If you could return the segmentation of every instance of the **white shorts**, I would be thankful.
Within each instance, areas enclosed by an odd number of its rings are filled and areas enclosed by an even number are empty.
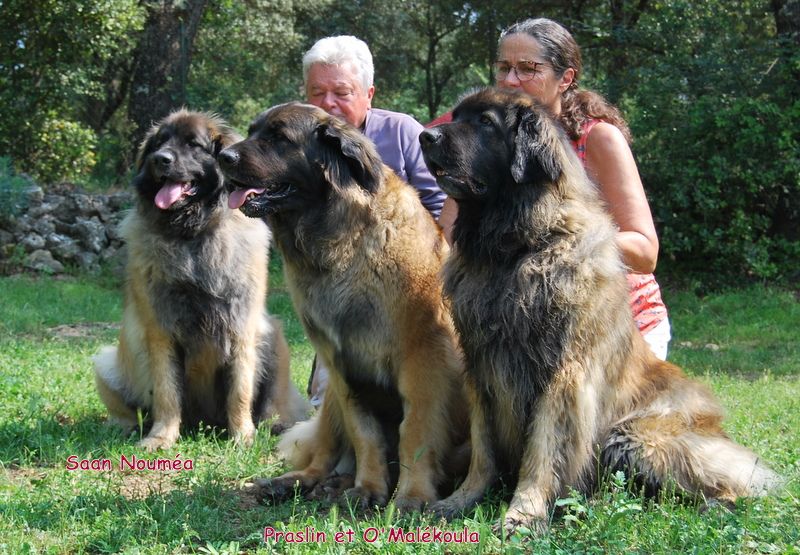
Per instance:
[[[671,329],[669,319],[666,318],[654,328],[642,336],[658,358],[662,360],[666,360],[667,356],[669,342],[671,339]]]

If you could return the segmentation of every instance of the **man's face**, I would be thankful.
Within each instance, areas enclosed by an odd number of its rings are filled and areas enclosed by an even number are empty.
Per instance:
[[[374,85],[365,91],[353,65],[349,63],[342,65],[330,65],[315,63],[310,66],[307,78],[306,96],[308,102],[323,109],[330,114],[340,117],[357,127],[361,127],[371,106],[371,99],[374,93]]]

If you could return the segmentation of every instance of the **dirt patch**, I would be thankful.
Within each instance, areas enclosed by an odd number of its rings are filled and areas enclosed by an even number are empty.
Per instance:
[[[31,485],[32,483],[40,481],[44,479],[46,475],[46,471],[40,468],[22,467],[12,465],[8,467],[0,469],[0,476],[2,476],[2,481],[9,484],[22,487]]]
[[[65,324],[53,327],[47,329],[47,334],[59,339],[67,339],[78,338],[80,339],[92,337],[102,332],[110,330],[120,330],[120,323],[96,322],[89,322],[87,323]]]
[[[244,510],[254,509],[259,507],[263,507],[263,504],[259,501],[258,492],[260,488],[250,481],[242,487],[234,490],[233,491],[237,498],[237,505],[239,509]]]
[[[130,474],[123,474],[120,481],[120,494],[127,499],[132,500],[138,500],[145,499],[153,495],[163,496],[178,488],[169,473],[160,472],[146,473],[131,472]]]

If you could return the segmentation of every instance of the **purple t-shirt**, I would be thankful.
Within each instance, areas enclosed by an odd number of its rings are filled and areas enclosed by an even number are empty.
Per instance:
[[[421,202],[437,221],[446,195],[441,190],[425,164],[418,137],[424,126],[408,115],[386,110],[373,108],[368,111],[363,130],[364,134],[375,143],[376,148],[384,163],[394,170],[400,177],[417,189]]]

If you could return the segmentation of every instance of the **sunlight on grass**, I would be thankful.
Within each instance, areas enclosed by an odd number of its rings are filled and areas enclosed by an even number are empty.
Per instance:
[[[742,500],[734,513],[715,506],[701,512],[696,504],[667,495],[659,503],[643,498],[617,475],[588,497],[573,491],[561,499],[549,533],[539,538],[522,533],[503,539],[491,531],[503,508],[499,492],[464,518],[445,523],[421,514],[401,515],[390,506],[365,516],[345,507],[295,500],[274,506],[260,506],[248,484],[255,478],[278,474],[285,469],[275,453],[276,440],[263,425],[252,449],[236,449],[223,432],[206,428],[186,431],[173,449],[158,456],[192,461],[194,469],[173,471],[119,470],[120,457],[146,457],[134,445],[138,435],[126,436],[105,424],[105,413],[94,389],[91,357],[101,345],[115,342],[121,309],[120,285],[86,278],[52,279],[17,277],[0,279],[0,380],[4,407],[0,420],[0,552],[281,553],[582,553],[636,552],[647,553],[798,553],[800,512],[800,371],[797,360],[800,311],[793,293],[756,288],[698,298],[685,292],[668,293],[674,337],[669,357],[714,390],[727,412],[726,429],[733,438],[760,453],[787,481],[784,490],[768,498]],[[304,391],[313,353],[293,312],[277,259],[273,256],[269,310],[283,321],[292,352],[292,369],[294,382]],[[265,526],[283,532],[320,534],[303,543],[263,542]],[[474,533],[478,543],[440,543],[419,541],[424,533]],[[68,458],[110,460],[113,471],[67,470]]]

